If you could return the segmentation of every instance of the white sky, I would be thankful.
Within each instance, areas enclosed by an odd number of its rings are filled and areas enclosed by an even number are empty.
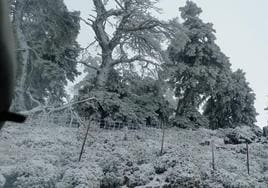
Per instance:
[[[246,73],[246,77],[256,95],[255,107],[260,115],[257,118],[258,122],[256,123],[261,127],[267,125],[268,113],[263,110],[268,104],[268,86],[265,85],[268,83],[268,72],[266,62],[268,59],[268,10],[268,0],[260,0],[256,1],[252,0],[194,0],[203,11],[201,17],[204,21],[213,23],[216,30],[217,43],[225,54],[229,57],[233,69],[242,68]],[[159,5],[163,10],[162,19],[168,19],[179,16],[178,8],[185,5],[186,0],[161,0]],[[80,10],[82,18],[87,18],[93,8],[93,6],[90,0],[64,0],[70,10]],[[81,31],[77,41],[83,46],[85,46],[90,43],[90,39],[92,38],[88,32],[89,30],[88,26],[82,24]]]

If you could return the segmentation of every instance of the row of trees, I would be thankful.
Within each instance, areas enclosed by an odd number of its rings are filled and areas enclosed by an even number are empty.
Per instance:
[[[20,109],[30,109],[38,105],[61,103],[66,95],[64,88],[68,80],[72,81],[79,73],[76,67],[77,63],[83,63],[88,76],[75,86],[79,91],[74,100],[79,100],[91,97],[97,98],[98,103],[85,103],[76,107],[81,116],[89,116],[96,113],[101,119],[108,119],[119,120],[123,122],[133,122],[144,125],[155,125],[160,119],[177,126],[190,127],[208,126],[212,128],[236,126],[242,124],[251,126],[255,123],[256,112],[254,105],[255,96],[245,78],[245,74],[242,70],[232,71],[230,66],[229,60],[221,51],[215,42],[215,31],[210,23],[204,23],[199,17],[202,11],[195,3],[188,1],[184,7],[180,8],[182,23],[175,19],[167,21],[160,20],[153,16],[151,12],[158,12],[156,5],[158,1],[146,0],[92,0],[94,7],[94,14],[85,20],[79,17],[79,12],[69,12],[61,0],[50,1],[26,0],[15,1],[11,0],[11,15],[18,41],[19,80],[17,88],[16,107]],[[93,43],[99,51],[98,56],[90,56],[82,62],[77,60],[81,50],[76,41],[80,20],[89,25],[94,34],[95,41]]]
[[[91,16],[87,23],[92,29],[96,37],[96,41],[100,48],[101,56],[97,62],[92,59],[88,62],[95,71],[94,79],[84,79],[78,98],[95,97],[100,101],[102,108],[95,107],[95,110],[87,105],[80,106],[79,111],[83,116],[87,112],[100,112],[100,118],[107,118],[153,125],[160,119],[167,121],[171,120],[174,125],[185,127],[197,127],[201,126],[215,128],[237,126],[241,124],[253,126],[257,115],[254,105],[255,96],[245,79],[245,74],[242,70],[232,71],[230,61],[221,51],[216,42],[215,31],[210,23],[204,23],[199,17],[202,11],[195,3],[188,1],[184,7],[180,8],[181,16],[183,23],[179,23],[176,18],[167,22],[157,19],[151,15],[152,10],[157,10],[154,2],[150,0],[144,1],[125,0],[104,2],[97,0],[93,0],[97,14]],[[107,23],[111,23],[116,30],[112,33],[107,32]],[[111,9],[107,9],[109,2],[116,6]],[[117,22],[110,22],[110,16]],[[168,49],[163,48],[164,44],[168,44]],[[171,100],[174,96],[178,100]],[[176,116],[170,119],[173,113]],[[91,70],[88,75],[93,75]],[[168,95],[167,91],[173,91]]]

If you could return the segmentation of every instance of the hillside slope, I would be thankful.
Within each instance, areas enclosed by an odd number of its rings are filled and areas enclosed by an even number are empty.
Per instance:
[[[215,131],[200,129],[195,131],[173,128],[165,131],[164,153],[160,156],[161,138],[162,133],[160,129],[150,128],[139,130],[106,130],[91,126],[90,132],[81,161],[78,161],[84,134],[86,128],[71,128],[54,125],[41,126],[31,123],[23,125],[16,125],[6,126],[0,134],[0,188],[29,188],[33,187],[48,188],[52,187],[63,188],[74,188],[99,187],[103,188],[124,187],[145,187],[149,188],[158,187],[172,188],[183,187],[198,187],[219,188],[223,187],[246,188],[257,187],[268,188],[268,148],[267,139],[261,138],[249,145],[250,163],[250,176],[247,173],[245,144],[224,144],[223,138],[227,132],[223,130]],[[212,138],[215,142],[215,162],[216,170],[212,172],[211,147],[209,143]]]

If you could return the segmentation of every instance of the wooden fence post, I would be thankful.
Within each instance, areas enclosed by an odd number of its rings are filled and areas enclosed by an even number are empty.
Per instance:
[[[246,142],[247,158],[247,169],[248,175],[250,175],[249,162],[249,151],[248,142]]]
[[[162,135],[161,146],[160,155],[164,154],[163,153],[164,142],[165,134],[165,128],[164,123],[161,119],[162,131]]]
[[[84,148],[87,138],[90,126],[90,123],[88,122],[87,130],[84,138],[82,146],[79,157],[79,163],[81,161],[82,153],[83,155]]]
[[[214,140],[211,140],[211,144],[212,154],[212,168],[214,172],[215,170],[215,160],[214,147]]]

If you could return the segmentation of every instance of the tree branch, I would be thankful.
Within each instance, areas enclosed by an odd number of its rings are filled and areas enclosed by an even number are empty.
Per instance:
[[[94,22],[94,20],[88,18],[88,21],[83,18],[81,16],[80,19],[81,21],[83,21],[86,25],[88,25],[92,27],[92,24]],[[90,21],[89,23],[88,21]],[[91,23],[90,22],[91,22]]]
[[[86,63],[87,62],[81,61],[78,62],[78,63],[83,65],[87,67],[98,71],[99,69],[99,68]]]
[[[125,12],[123,10],[117,9],[111,9],[108,11],[103,15],[106,19],[112,16],[119,16],[123,14]]]
[[[124,10],[124,8],[122,4],[119,4],[121,3],[117,0],[115,0],[116,4],[123,10]]]
[[[98,102],[96,98],[94,97],[90,97],[92,98],[88,98],[83,100],[70,103],[68,103],[59,107],[56,108],[52,106],[49,107],[39,106],[28,111],[24,111],[20,113],[27,115],[38,113],[39,113],[45,110],[49,112],[50,113],[59,111],[64,110],[67,108],[69,108],[71,106],[82,103],[92,100],[96,100]]]
[[[95,20],[93,22],[92,27],[95,33],[97,41],[98,41],[102,49],[108,49],[109,47],[109,39],[108,35],[105,30],[105,22],[107,18],[105,15],[107,12],[103,3],[102,0],[93,0],[93,2],[95,6],[97,14],[97,16]]]
[[[146,59],[139,55],[138,55],[136,56],[135,56],[131,58],[122,58],[115,60],[110,64],[113,66],[114,66],[118,64],[125,63],[131,63],[136,61],[145,62],[149,64],[151,64],[155,66],[160,66],[160,65],[150,60]]]
[[[116,30],[113,37],[110,42],[109,46],[113,49],[116,47],[122,38],[124,33],[121,29],[128,21],[128,18],[132,15],[129,13],[127,14],[125,14],[122,18],[117,28],[116,29]]]
[[[136,27],[122,28],[118,28],[121,30],[125,32],[132,32],[145,30],[149,30],[161,25],[161,22],[160,22],[156,20],[148,19],[150,20],[147,20],[141,23],[137,26]]]

